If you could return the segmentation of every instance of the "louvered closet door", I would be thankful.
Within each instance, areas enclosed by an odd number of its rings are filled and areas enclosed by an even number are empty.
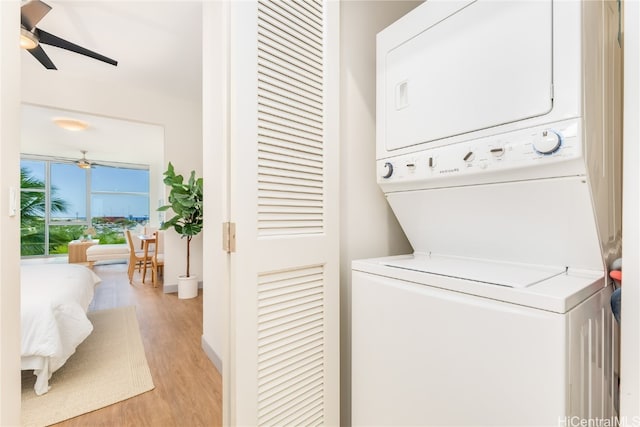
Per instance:
[[[231,217],[236,223],[236,253],[231,256],[231,340],[230,417],[231,425],[295,426],[310,425],[337,425],[339,421],[339,383],[338,156],[338,3],[309,0],[232,2],[230,8],[230,153]]]

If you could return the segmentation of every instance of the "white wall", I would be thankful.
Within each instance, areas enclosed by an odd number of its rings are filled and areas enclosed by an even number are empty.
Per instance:
[[[640,175],[638,168],[640,161],[640,151],[638,144],[640,137],[640,86],[638,79],[640,72],[640,4],[636,1],[625,1],[624,6],[624,79],[623,182],[623,256],[624,284],[622,292],[621,325],[621,396],[620,409],[622,418],[632,425],[640,424],[640,268],[638,262],[640,258]]]
[[[5,426],[20,425],[20,314],[19,241],[19,215],[8,216],[9,188],[19,189],[20,98],[20,53],[18,45],[17,19],[19,15],[19,1],[0,1],[0,49],[2,53],[0,64],[0,244],[0,425]]]
[[[124,87],[108,81],[98,84],[88,79],[66,78],[64,72],[48,72],[46,79],[39,78],[40,74],[34,76],[23,72],[22,81],[22,102],[90,113],[159,125],[164,127],[164,155],[165,163],[171,160],[177,171],[187,177],[191,170],[196,170],[197,176],[202,176],[202,117],[201,98],[188,100],[171,97],[160,93],[143,91],[135,87]],[[165,290],[177,284],[177,276],[186,272],[186,243],[174,231],[168,231],[165,243],[165,265],[164,278]],[[191,252],[191,271],[202,278],[202,235],[193,238]],[[135,159],[131,159],[130,163],[136,163]],[[158,218],[152,211],[151,216]]]
[[[341,425],[350,426],[351,326],[351,261],[355,259],[409,253],[413,252],[376,182],[375,163],[375,102],[376,96],[375,77],[375,40],[378,32],[421,3],[421,1],[342,1],[341,6],[341,164],[341,235],[340,239],[341,279]]]

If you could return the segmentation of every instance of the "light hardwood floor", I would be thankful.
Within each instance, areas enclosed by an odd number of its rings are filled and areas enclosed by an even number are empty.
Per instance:
[[[136,272],[133,286],[128,283],[126,264],[96,265],[94,270],[103,280],[96,290],[96,294],[89,310],[99,310],[130,305],[135,305],[146,355],[155,386],[153,390],[99,410],[56,424],[64,427],[91,426],[218,426],[222,424],[222,382],[220,375],[201,348],[202,324],[202,289],[196,299],[179,300],[176,294],[163,294],[161,287],[153,288],[148,274],[146,283],[142,285],[140,275]]]

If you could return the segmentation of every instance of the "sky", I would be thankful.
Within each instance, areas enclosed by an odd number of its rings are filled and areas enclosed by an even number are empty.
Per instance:
[[[92,217],[112,216],[121,217],[149,217],[149,175],[148,170],[127,169],[102,166],[91,167]],[[86,206],[87,170],[79,168],[74,164],[52,162],[50,171],[52,186],[56,187],[54,195],[64,200],[70,205],[66,213],[54,214],[54,218],[74,218],[82,219],[86,218]],[[45,177],[45,162],[36,160],[22,160],[21,166],[27,168],[31,176],[43,181]],[[113,194],[113,192],[125,192],[130,194]]]

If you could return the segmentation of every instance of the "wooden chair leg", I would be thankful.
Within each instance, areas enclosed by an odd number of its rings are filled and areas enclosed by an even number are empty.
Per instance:
[[[128,272],[129,282],[132,286],[133,285],[132,281],[133,275],[133,273],[135,269],[135,265],[133,261],[131,260],[129,260]]]
[[[146,275],[147,267],[145,262],[145,264],[143,268],[142,278],[142,282],[144,285]]]

